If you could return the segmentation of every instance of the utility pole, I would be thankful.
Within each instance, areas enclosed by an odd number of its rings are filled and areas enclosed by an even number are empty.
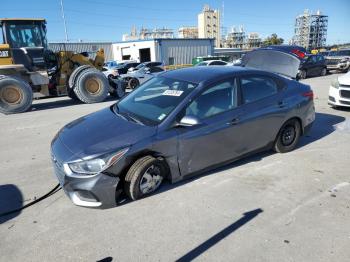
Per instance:
[[[63,0],[60,0],[61,8],[61,12],[63,21],[65,34],[65,39],[67,43],[68,41],[68,36],[66,22],[64,11],[63,2]]]

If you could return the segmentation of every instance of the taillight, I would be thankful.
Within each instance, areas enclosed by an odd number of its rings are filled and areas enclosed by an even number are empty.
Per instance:
[[[309,99],[314,99],[314,94],[312,90],[307,92],[302,93],[302,96],[307,97],[311,98]]]
[[[290,51],[299,57],[299,58],[303,59],[305,57],[305,53],[297,49],[294,49]]]

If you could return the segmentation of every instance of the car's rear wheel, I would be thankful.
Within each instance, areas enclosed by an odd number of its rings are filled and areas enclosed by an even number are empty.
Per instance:
[[[157,190],[160,186],[166,174],[166,169],[164,163],[160,160],[151,156],[146,156],[137,160],[130,168],[126,175],[125,180],[125,192],[132,200],[136,200],[141,198],[152,193]]]
[[[296,119],[291,119],[284,124],[280,130],[274,144],[274,150],[279,153],[285,153],[293,150],[296,146],[299,140],[301,133],[301,127],[300,122]]]

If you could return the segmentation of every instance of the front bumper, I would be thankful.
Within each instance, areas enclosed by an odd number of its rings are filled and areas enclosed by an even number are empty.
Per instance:
[[[336,64],[327,64],[327,69],[330,70],[341,70],[341,71],[349,69],[350,65],[350,61],[346,61],[348,62],[340,62]]]
[[[117,176],[113,176],[108,174],[100,173],[93,175],[83,176],[71,174],[67,170],[65,156],[72,155],[65,147],[59,139],[55,139],[52,144],[52,162],[55,174],[62,188],[66,194],[75,205],[94,208],[102,208],[100,209],[115,207],[117,204],[117,199],[122,191],[116,189],[121,179]]]
[[[334,106],[339,106],[350,107],[350,87],[345,87],[340,85],[338,89],[333,87],[334,86],[330,86],[329,91],[328,104]]]
[[[114,207],[117,205],[117,201],[118,197],[121,192],[117,191],[117,186],[120,181],[119,177],[114,177],[101,173],[91,176],[83,177],[74,177],[66,175],[64,171],[60,169],[54,161],[53,163],[55,174],[61,185],[63,189],[66,194],[75,205],[94,208],[101,208],[101,209]]]

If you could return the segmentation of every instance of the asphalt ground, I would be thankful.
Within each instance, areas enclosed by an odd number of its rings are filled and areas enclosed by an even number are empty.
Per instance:
[[[20,212],[0,218],[0,261],[187,261],[193,259],[201,261],[349,261],[350,253],[350,110],[345,108],[334,110],[327,105],[328,89],[331,80],[337,76],[333,74],[324,77],[312,78],[302,81],[311,85],[315,93],[316,121],[309,135],[302,138],[297,149],[284,155],[266,151],[177,184],[165,184],[158,193],[147,198],[107,210],[97,210],[74,206],[61,190],[42,201]],[[35,101],[32,112],[0,117],[0,212],[23,206],[51,190],[57,183],[50,161],[50,142],[59,129],[72,120],[113,104],[113,100],[97,104],[78,104],[66,98],[52,98]]]

